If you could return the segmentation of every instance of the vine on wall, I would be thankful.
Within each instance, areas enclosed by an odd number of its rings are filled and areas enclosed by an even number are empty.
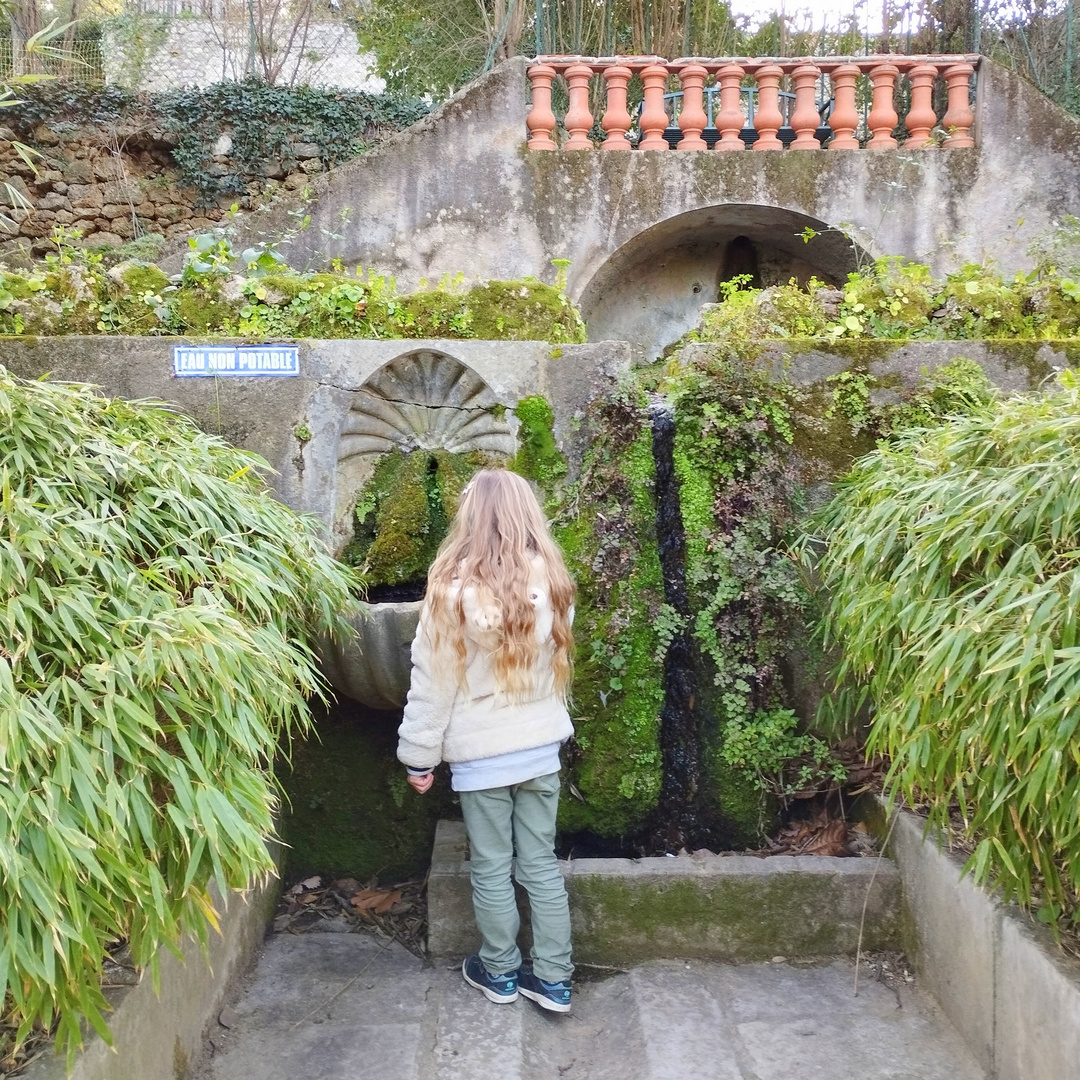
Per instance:
[[[362,152],[382,133],[406,127],[427,113],[429,106],[418,99],[389,94],[374,95],[353,90],[273,86],[254,78],[204,87],[141,94],[116,86],[90,88],[60,81],[29,87],[20,104],[5,111],[4,121],[30,139],[40,124],[59,136],[82,127],[118,127],[129,138],[137,131],[158,131],[168,135],[180,183],[197,189],[201,205],[212,205],[219,195],[241,193],[252,176],[267,175],[302,158],[319,161],[322,168],[334,166]],[[227,154],[228,166],[215,162],[215,145],[224,134],[231,142]],[[153,41],[148,37],[145,48],[148,54]]]

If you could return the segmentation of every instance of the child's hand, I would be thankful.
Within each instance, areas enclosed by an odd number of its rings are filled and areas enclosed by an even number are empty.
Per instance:
[[[429,773],[422,775],[409,774],[407,778],[410,786],[420,794],[426,793],[431,787],[434,781],[434,774],[429,772]]]

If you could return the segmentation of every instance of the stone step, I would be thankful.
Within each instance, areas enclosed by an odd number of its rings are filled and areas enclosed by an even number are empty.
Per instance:
[[[761,961],[779,954],[794,958],[854,954],[860,939],[863,950],[900,950],[903,920],[899,872],[891,859],[805,856],[704,855],[632,859],[583,859],[560,862],[569,897],[575,956],[581,962],[621,966],[673,957],[731,961]],[[466,834],[462,822],[438,822],[428,886],[429,950],[436,957],[457,957],[475,947],[477,933],[473,916]]]

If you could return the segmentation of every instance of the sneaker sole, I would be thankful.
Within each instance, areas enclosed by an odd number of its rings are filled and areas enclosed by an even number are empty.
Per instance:
[[[540,993],[523,988],[520,989],[520,994],[535,1002],[542,1008],[546,1010],[561,1013],[569,1013],[571,1010],[571,1004],[559,1004]]]
[[[511,995],[502,995],[498,994],[487,987],[471,978],[465,970],[465,961],[463,961],[462,968],[462,975],[467,984],[481,991],[489,1001],[498,1004],[507,1004],[512,1003],[518,1000],[519,994],[517,990]]]

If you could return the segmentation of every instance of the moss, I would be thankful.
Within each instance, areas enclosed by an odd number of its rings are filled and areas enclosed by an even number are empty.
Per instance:
[[[372,476],[357,499],[354,540],[345,551],[345,560],[361,568],[369,587],[423,582],[433,558],[446,533],[464,485],[478,468],[498,464],[496,456],[477,452],[459,456],[442,450],[404,453],[395,450],[380,459]]]
[[[482,339],[539,340],[554,343],[580,343],[586,340],[585,327],[576,310],[563,293],[552,286],[530,281],[495,281],[474,286],[466,295],[466,302],[472,314],[472,327],[475,337]]]
[[[566,459],[558,449],[554,436],[554,413],[550,404],[540,395],[522,398],[513,411],[520,424],[517,436],[518,450],[511,467],[522,476],[537,483],[549,499],[567,472]]]
[[[624,836],[642,825],[659,797],[662,764],[659,743],[659,714],[663,703],[662,648],[657,623],[663,604],[663,587],[655,533],[651,436],[643,395],[593,404],[584,421],[592,439],[579,486],[567,495],[554,529],[578,585],[573,715],[577,734],[568,759],[572,795],[560,804],[560,826],[565,833],[587,829],[605,836]]]
[[[27,277],[23,275],[4,272],[0,277],[3,289],[15,299],[24,300],[33,296],[34,292]]]
[[[236,315],[237,305],[225,300],[217,292],[198,286],[189,286],[179,289],[176,310],[180,324],[188,331],[199,334],[208,334],[221,331],[230,324]]]
[[[779,822],[779,807],[776,799],[756,785],[754,776],[749,770],[738,769],[726,764],[715,751],[710,760],[709,773],[710,796],[724,820],[732,828],[732,843],[734,847],[756,848],[763,836],[770,834]]]
[[[395,320],[408,337],[464,337],[491,340],[539,340],[551,342],[584,342],[586,329],[577,311],[561,291],[536,281],[499,281],[478,284],[463,293],[440,291],[422,291],[404,295],[395,301]]]
[[[286,800],[281,822],[281,835],[288,846],[285,869],[290,878],[313,873],[355,877],[363,882],[376,874],[383,882],[391,883],[422,875],[430,855],[436,821],[441,817],[456,816],[446,777],[441,775],[433,790],[421,797],[409,788],[395,754],[397,718],[391,714],[371,712],[345,702],[336,711],[318,722],[315,735],[294,748],[291,767],[281,769]]]
[[[169,277],[156,266],[145,264],[139,264],[126,267],[121,274],[121,279],[123,283],[130,292],[140,296],[145,293],[160,294],[169,284]]]

